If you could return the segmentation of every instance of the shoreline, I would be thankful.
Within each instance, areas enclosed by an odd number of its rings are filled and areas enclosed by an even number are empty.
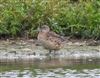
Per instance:
[[[96,59],[100,59],[100,45],[96,46],[88,46],[86,42],[87,41],[75,41],[75,39],[72,43],[72,41],[66,41],[66,43],[63,48],[56,52],[55,51],[55,56],[53,52],[50,54],[49,54],[48,50],[44,49],[41,45],[36,45],[36,40],[30,39],[32,40],[11,40],[7,41],[3,40],[0,40],[0,63],[3,64],[8,64],[21,63],[25,64],[23,63],[34,64],[44,62],[48,60],[50,61],[54,61],[55,58],[56,60],[55,64],[58,61],[59,62],[63,64],[63,63],[65,64],[66,63],[68,64],[65,60],[72,60],[70,59],[77,60],[82,59],[84,60],[91,61],[91,62]],[[65,63],[63,62],[65,61]]]

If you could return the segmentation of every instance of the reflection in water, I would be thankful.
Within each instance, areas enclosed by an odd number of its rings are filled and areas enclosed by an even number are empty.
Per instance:
[[[35,66],[41,68],[56,67],[54,68],[59,67],[71,66],[72,67],[76,65],[82,65],[80,64],[86,65],[91,64],[100,65],[100,58],[92,58],[78,59],[73,58],[75,59],[62,58],[54,57],[50,58],[52,57],[48,57],[44,59],[30,59],[20,60],[6,61],[2,61],[1,60],[0,65],[18,65],[19,66],[20,65],[25,66],[29,66],[29,67],[34,65]]]
[[[66,58],[48,57],[48,58],[40,60],[39,59],[29,60],[22,61],[22,60],[17,61],[5,62],[1,62],[0,65],[1,65],[0,68],[0,78],[19,78],[17,77],[22,78],[70,78],[68,77],[73,78],[100,78],[100,59],[96,58],[92,58],[80,59],[66,59]]]

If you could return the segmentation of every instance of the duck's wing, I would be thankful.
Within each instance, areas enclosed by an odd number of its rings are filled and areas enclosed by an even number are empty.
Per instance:
[[[55,39],[53,40],[58,40],[62,42],[66,40],[61,36],[57,34],[56,33],[51,31],[52,32],[48,32],[48,37]]]

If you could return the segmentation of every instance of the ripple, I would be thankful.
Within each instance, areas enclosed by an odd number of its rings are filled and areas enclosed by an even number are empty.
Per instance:
[[[21,71],[19,70],[15,70],[7,71],[0,73],[0,78],[100,78],[100,69],[84,69],[79,71],[74,69],[74,70],[69,69],[57,68],[55,69],[44,69],[46,70],[40,69],[34,69],[34,72],[31,71],[33,70],[25,70]],[[33,73],[36,72],[35,74]]]

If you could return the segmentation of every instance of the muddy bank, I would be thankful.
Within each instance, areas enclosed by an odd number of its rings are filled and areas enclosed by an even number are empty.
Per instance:
[[[41,45],[36,45],[36,41],[32,40],[13,40],[7,41],[1,40],[0,43],[0,64],[5,64],[9,63],[8,64],[12,63],[12,64],[16,63],[27,64],[38,64],[46,66],[44,65],[50,65],[50,64],[54,65],[58,64],[62,66],[63,65],[68,65],[66,64],[70,65],[71,63],[72,62],[67,60],[72,60],[72,58],[74,62],[75,60],[79,59],[78,63],[79,61],[80,63],[83,59],[84,60],[88,62],[91,62],[95,60],[100,59],[100,45],[96,46],[87,46],[87,42],[85,41],[77,41],[73,42],[71,41],[67,41],[64,46],[61,50],[55,52],[55,55],[53,51],[50,55],[48,51],[49,50],[44,49]]]

